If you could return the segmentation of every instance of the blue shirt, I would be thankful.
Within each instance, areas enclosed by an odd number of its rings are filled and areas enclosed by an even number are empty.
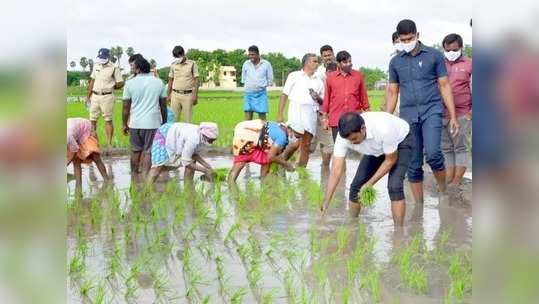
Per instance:
[[[161,125],[162,119],[159,102],[161,98],[167,98],[167,93],[166,88],[161,80],[148,73],[149,74],[140,74],[126,82],[123,93],[123,101],[131,100],[131,107],[128,127],[135,129],[158,129]]]
[[[402,51],[391,59],[389,66],[389,82],[399,84],[400,88],[400,117],[404,119],[408,122],[420,122],[431,115],[438,114],[443,115],[443,104],[441,95],[438,86],[438,79],[447,75],[443,54],[432,47],[427,47],[420,43],[420,48],[419,53],[414,56],[406,52]]]
[[[273,145],[276,145],[280,147],[280,148],[284,148],[288,143],[288,137],[286,132],[282,130],[279,124],[275,122],[268,122],[268,134],[269,138],[273,141]]]
[[[245,61],[242,67],[242,72],[241,83],[243,83],[245,87],[245,91],[250,92],[254,92],[262,90],[271,85],[273,81],[273,72],[271,64],[265,59],[260,59],[260,61],[256,68],[253,63],[249,60]]]

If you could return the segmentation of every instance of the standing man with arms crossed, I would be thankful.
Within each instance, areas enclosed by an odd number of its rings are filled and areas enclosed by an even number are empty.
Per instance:
[[[412,20],[404,19],[397,24],[397,31],[403,50],[390,61],[389,68],[389,87],[387,101],[387,111],[393,114],[400,92],[400,117],[407,121],[410,126],[410,131],[415,139],[413,154],[407,174],[416,203],[423,204],[423,159],[425,151],[427,162],[430,166],[436,179],[440,193],[440,202],[447,204],[446,185],[446,172],[444,164],[444,159],[441,149],[441,144],[443,105],[445,104],[449,114],[449,123],[452,136],[458,134],[459,126],[456,116],[454,104],[443,56],[440,52],[433,48],[425,46],[418,40],[419,36],[415,24]]]
[[[243,63],[242,70],[241,81],[244,85],[245,90],[244,97],[244,104],[245,120],[253,120],[253,112],[258,113],[258,117],[264,121],[268,112],[268,98],[266,88],[273,83],[273,70],[271,65],[266,59],[261,59],[258,47],[253,45],[248,48],[248,60]]]
[[[120,71],[110,60],[110,50],[105,48],[101,48],[98,53],[94,67],[90,75],[91,79],[88,87],[87,100],[90,104],[90,119],[94,132],[96,132],[97,122],[98,117],[102,115],[105,121],[105,129],[107,140],[107,150],[110,151],[112,144],[113,131],[114,131],[112,118],[113,114],[113,108],[115,100],[114,90],[123,88],[124,82]]]
[[[161,80],[157,78],[150,73],[150,63],[144,58],[135,59],[134,65],[136,76],[127,82],[123,94],[123,109],[122,118],[124,135],[129,134],[131,147],[131,167],[132,177],[136,179],[139,173],[142,173],[142,181],[146,176],[151,164],[151,149],[155,132],[159,127],[167,121],[166,96],[166,88]]]
[[[197,104],[198,100],[199,75],[197,63],[188,59],[185,55],[183,47],[178,45],[174,47],[172,53],[174,58],[178,59],[171,64],[170,69],[168,83],[168,96],[167,103],[170,103],[173,112],[177,120],[184,122],[191,123],[192,119],[192,107]]]
[[[336,57],[338,67],[337,71],[330,73],[327,77],[325,87],[325,95],[321,111],[323,115],[322,121],[324,128],[330,127],[332,132],[333,138],[335,141],[338,130],[337,126],[340,117],[344,112],[355,111],[361,113],[369,109],[369,104],[365,80],[361,72],[352,69],[352,59],[350,54],[346,51],[339,51]]]

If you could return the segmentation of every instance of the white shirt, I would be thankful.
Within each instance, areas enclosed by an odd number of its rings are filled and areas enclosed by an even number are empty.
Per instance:
[[[366,131],[366,138],[359,144],[352,144],[349,140],[342,138],[338,133],[334,146],[334,157],[345,157],[348,149],[352,149],[365,155],[380,156],[380,155],[394,153],[397,149],[399,144],[405,139],[409,132],[409,126],[407,122],[400,118],[386,112],[367,112],[360,114],[365,121]]]
[[[316,71],[315,71],[314,75],[321,79],[324,84],[325,84],[326,76],[326,66],[325,68],[324,64],[320,64]]]
[[[193,154],[197,153],[201,144],[201,137],[198,125],[186,123],[173,123],[168,132],[165,143],[166,149],[169,155],[170,162],[176,163],[181,156],[181,163],[185,166],[191,163]]]
[[[324,84],[320,78],[314,75],[309,76],[302,70],[298,71],[295,71],[289,74],[286,81],[283,89],[283,93],[287,95],[291,103],[294,103],[312,105],[317,107],[319,106],[318,102],[313,99],[310,94],[309,89],[311,88],[323,98],[324,96]]]

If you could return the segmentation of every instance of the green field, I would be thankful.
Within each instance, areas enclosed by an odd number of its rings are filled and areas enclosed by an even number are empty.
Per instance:
[[[243,106],[243,93],[230,91],[201,91],[199,94],[199,102],[194,108],[194,123],[198,123],[202,121],[212,121],[218,123],[220,130],[220,135],[215,146],[222,147],[230,146],[232,142],[233,130],[236,124],[240,121],[244,119]],[[129,138],[121,133],[122,120],[121,116],[122,106],[121,102],[116,102],[114,109],[113,121],[115,130],[113,141],[113,147],[125,148],[129,146]],[[88,117],[88,112],[83,102],[71,102],[66,104],[66,117]],[[275,120],[277,112],[280,91],[269,91],[269,106],[270,110],[268,120]],[[382,102],[384,93],[383,91],[369,91],[369,100],[372,110],[378,110]],[[101,145],[105,144],[106,140],[103,120],[98,120],[98,135]],[[78,87],[69,87],[67,96],[80,96],[83,91]],[[117,95],[121,93],[118,90]]]

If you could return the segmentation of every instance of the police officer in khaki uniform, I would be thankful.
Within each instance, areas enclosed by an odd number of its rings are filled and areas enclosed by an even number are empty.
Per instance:
[[[110,50],[105,48],[101,48],[98,53],[97,59],[91,74],[91,80],[88,88],[87,99],[90,103],[90,121],[95,132],[98,117],[102,115],[105,121],[105,128],[108,146],[108,150],[112,148],[113,126],[112,120],[113,118],[113,107],[115,100],[114,90],[123,88],[124,82],[120,71],[110,60]]]
[[[199,75],[198,68],[195,62],[186,58],[185,56],[185,52],[182,46],[175,46],[172,52],[174,57],[178,59],[172,63],[170,68],[168,84],[168,102],[171,106],[176,118],[180,121],[191,123],[192,119],[192,106],[197,105],[198,95],[198,79]]]

